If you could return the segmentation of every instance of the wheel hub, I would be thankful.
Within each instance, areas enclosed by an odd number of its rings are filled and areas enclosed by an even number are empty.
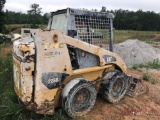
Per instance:
[[[87,109],[89,104],[90,97],[90,93],[88,89],[83,88],[79,90],[75,95],[73,99],[73,104],[72,102],[73,108],[76,112],[80,112],[79,111]]]
[[[83,103],[85,99],[85,96],[82,94],[81,94],[77,97],[77,101],[80,103]]]
[[[119,95],[120,94],[121,94],[123,87],[123,80],[121,79],[119,79],[116,81],[115,82],[113,85],[113,96],[115,97]]]

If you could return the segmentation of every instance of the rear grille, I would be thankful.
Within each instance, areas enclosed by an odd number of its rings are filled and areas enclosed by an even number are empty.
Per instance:
[[[109,50],[109,47],[110,33],[111,35],[110,31],[111,27],[110,24],[110,20],[109,18],[99,17],[89,16],[75,15],[75,24],[77,29],[77,33],[81,40],[88,43],[105,48],[105,49]]]

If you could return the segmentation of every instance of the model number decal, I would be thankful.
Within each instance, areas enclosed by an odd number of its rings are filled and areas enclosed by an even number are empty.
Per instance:
[[[52,79],[48,79],[48,84],[50,84],[54,83],[59,82],[59,79],[57,78],[50,78]]]
[[[67,76],[70,76],[68,74],[55,72],[46,72],[42,73],[42,83],[49,89],[53,89],[59,87],[64,80],[65,80]]]
[[[45,52],[44,55],[46,56],[50,56],[61,55],[63,53],[60,51],[56,51],[52,52]]]

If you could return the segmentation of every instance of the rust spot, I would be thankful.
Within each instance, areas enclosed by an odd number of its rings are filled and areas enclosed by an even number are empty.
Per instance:
[[[67,71],[66,64],[64,70],[65,71]]]
[[[37,105],[34,103],[31,102],[27,103],[29,102],[24,102],[25,107],[29,110],[34,111],[36,109]]]
[[[53,115],[54,113],[54,101],[51,101],[45,100],[44,103],[42,103],[39,107],[36,103],[30,102],[23,102],[25,107],[29,110],[33,111],[37,111],[35,112],[39,114],[44,114]]]
[[[54,43],[57,43],[58,41],[58,36],[59,35],[55,34],[53,36]]]
[[[27,71],[29,71],[31,68],[29,66],[24,69]]]
[[[51,106],[47,108],[41,109],[36,110],[36,113],[40,114],[44,114],[53,115],[54,113],[54,105]]]
[[[36,113],[41,114],[45,114],[52,115],[54,112],[54,101],[51,101],[45,100],[43,104],[41,104],[41,105],[36,111]]]

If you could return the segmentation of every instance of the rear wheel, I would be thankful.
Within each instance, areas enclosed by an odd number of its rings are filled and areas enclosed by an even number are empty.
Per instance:
[[[87,80],[77,78],[71,81],[66,85],[62,92],[62,107],[68,115],[69,116],[73,118],[77,117],[82,116],[90,112],[94,105],[96,100],[97,93],[94,86],[89,82],[85,81]],[[71,89],[69,88],[72,84],[73,85]],[[71,90],[68,90],[69,89]]]
[[[118,102],[123,98],[126,93],[128,86],[128,79],[126,75],[122,73],[117,71],[117,72],[113,74],[113,75],[109,80],[108,78],[108,82],[105,82],[101,83],[100,93],[102,94],[102,97],[112,103],[114,103]]]

